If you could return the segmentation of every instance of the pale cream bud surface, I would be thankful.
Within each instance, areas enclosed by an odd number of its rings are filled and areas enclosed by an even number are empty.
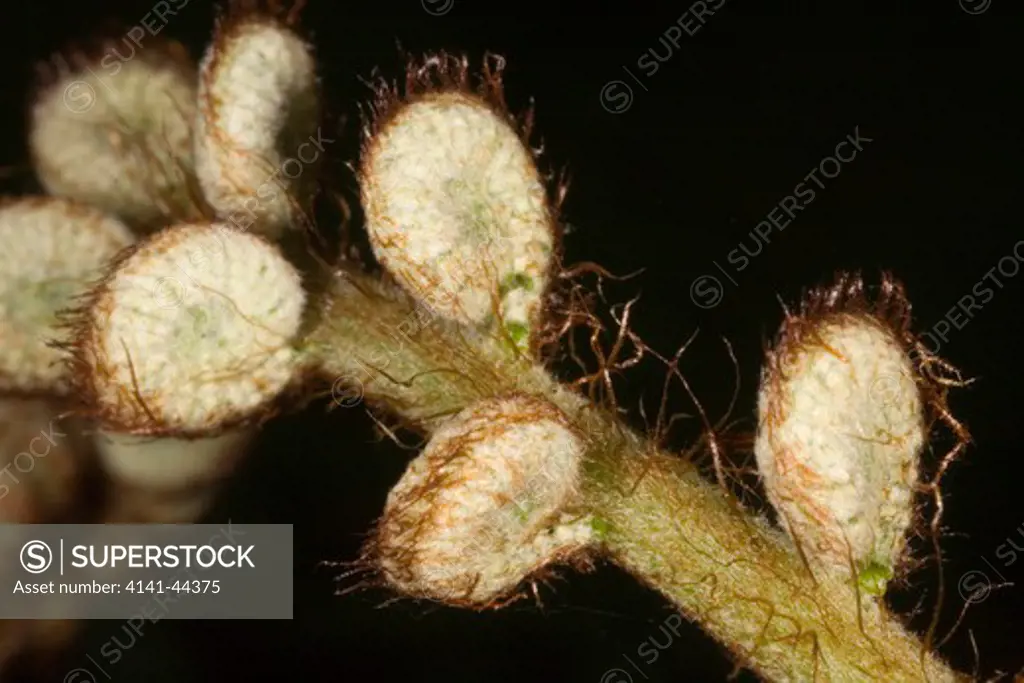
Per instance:
[[[315,178],[315,167],[324,153],[317,132],[320,107],[316,67],[310,46],[290,28],[274,18],[257,15],[224,22],[202,60],[195,143],[197,174],[207,200],[220,217],[275,238],[300,219],[304,203]]]
[[[49,341],[66,341],[66,332],[58,327],[57,311],[70,307],[76,295],[84,292],[92,280],[99,278],[108,260],[133,242],[132,234],[122,222],[97,209],[68,200],[48,196],[0,200],[0,392],[63,394],[68,388],[63,352],[49,345]]]
[[[816,321],[813,330],[806,330],[799,341],[788,339],[772,352],[775,360],[763,379],[759,400],[760,423],[754,452],[771,502],[808,560],[848,573],[853,565],[868,592],[881,590],[900,558],[914,514],[913,499],[918,476],[919,454],[925,442],[924,406],[911,359],[886,325],[867,315],[840,315]]]
[[[62,68],[54,81],[41,89],[31,113],[30,148],[38,178],[49,193],[75,199],[97,206],[135,224],[150,225],[172,217],[195,217],[189,184],[192,173],[192,127],[196,106],[196,76],[193,64],[169,46],[170,55],[156,47],[141,51],[135,58],[121,62],[107,53],[99,63],[75,69]]]
[[[588,519],[570,512],[580,483],[584,443],[558,409],[539,398],[515,395],[479,401],[448,421],[436,431],[422,454],[415,459],[390,494],[378,530],[376,545],[377,562],[388,584],[409,596],[483,607],[514,592],[518,585],[542,567],[569,557],[589,544],[594,536]]]
[[[367,144],[362,158],[361,187],[371,244],[379,261],[402,286],[446,317],[484,326],[499,317],[516,344],[525,345],[538,323],[543,296],[548,285],[555,246],[555,233],[544,186],[530,151],[517,132],[489,103],[467,93],[442,91],[423,95],[397,107]]]
[[[104,427],[117,432],[187,436],[210,436],[231,425],[255,420],[298,373],[298,352],[291,346],[302,318],[306,298],[298,273],[276,247],[257,236],[216,224],[181,224],[151,236],[115,265],[104,281],[97,287],[77,326],[77,377],[88,403],[95,408]]]

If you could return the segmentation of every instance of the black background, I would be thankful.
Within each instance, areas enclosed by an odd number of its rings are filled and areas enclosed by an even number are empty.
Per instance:
[[[648,77],[635,64],[647,49],[666,50],[659,40],[691,3],[626,4],[594,2],[568,7],[458,1],[442,16],[430,15],[417,0],[398,3],[313,1],[303,14],[313,33],[338,128],[330,185],[350,192],[355,183],[343,163],[357,158],[357,105],[370,95],[360,80],[378,66],[391,78],[402,72],[397,44],[414,53],[444,48],[479,59],[486,49],[506,56],[509,105],[522,110],[533,96],[549,168],[569,170],[567,262],[594,261],[621,275],[646,267],[643,275],[610,288],[610,299],[622,301],[642,292],[633,327],[652,346],[668,353],[700,328],[683,369],[710,413],[721,415],[733,390],[733,366],[720,339],[733,343],[742,379],[737,415],[751,427],[762,346],[781,322],[780,300],[794,302],[805,287],[828,283],[837,269],[861,269],[869,279],[889,268],[907,285],[918,330],[929,330],[1024,238],[1019,209],[1021,140],[1020,11],[1011,0],[992,0],[989,10],[972,16],[954,0],[880,5],[874,12],[853,3],[729,1]],[[276,420],[207,520],[296,524],[294,622],[163,622],[150,626],[109,674],[117,681],[354,680],[599,682],[610,669],[623,668],[634,681],[718,681],[730,674],[730,659],[695,627],[685,627],[653,664],[635,654],[671,612],[664,602],[610,566],[544,590],[542,609],[528,602],[481,614],[406,602],[382,605],[391,596],[376,590],[335,598],[331,570],[316,567],[321,560],[351,560],[410,454],[377,439],[361,408],[326,413],[321,402],[302,413]],[[947,594],[939,633],[946,633],[965,604],[956,587],[964,573],[981,570],[994,583],[1024,583],[1024,557],[1007,566],[994,552],[1010,538],[1024,548],[1019,429],[1024,392],[1020,355],[1024,348],[1024,273],[1002,277],[994,297],[942,342],[941,353],[977,382],[952,394],[952,410],[971,428],[975,443],[947,477],[944,550]],[[152,2],[37,2],[6,4],[0,14],[3,129],[0,164],[25,162],[22,113],[34,62],[112,16],[134,25],[151,9]],[[977,643],[982,676],[1024,667],[1024,586],[999,587],[971,608],[943,651],[963,671],[975,668],[970,632]],[[717,270],[759,221],[855,127],[873,141],[784,229],[730,282]],[[922,604],[912,626],[923,630],[935,604],[935,561],[931,561],[892,600],[903,614]],[[127,642],[120,622],[93,622],[64,660],[52,661],[48,681],[83,663],[114,635]],[[200,52],[212,26],[213,6],[193,0],[162,31]],[[622,403],[634,407],[645,390],[652,408],[662,377],[654,364],[625,375],[620,386]],[[702,309],[691,300],[691,284],[701,275],[717,275],[724,286],[719,305]],[[613,79],[631,85],[633,97],[627,110],[612,114],[602,106],[601,91]],[[951,443],[940,435],[925,458],[932,463]],[[1007,259],[1006,273],[1023,266]],[[674,446],[686,444],[685,425]]]

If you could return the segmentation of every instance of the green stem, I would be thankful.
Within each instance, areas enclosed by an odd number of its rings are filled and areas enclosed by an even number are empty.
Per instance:
[[[589,441],[585,496],[602,538],[602,552],[645,584],[657,590],[733,652],[741,664],[775,681],[951,681],[966,680],[924,649],[921,641],[884,610],[884,604],[858,592],[853,582],[834,577],[813,577],[786,536],[740,506],[733,496],[702,478],[693,464],[661,451],[607,411],[554,380],[543,368],[516,353],[508,341],[474,335],[420,311],[410,298],[365,276],[349,274],[337,282],[306,347],[335,382],[359,387],[365,398],[427,433],[441,420],[477,400],[514,391],[544,396],[563,409]]]
[[[885,611],[884,604],[857,590],[849,577],[812,576],[787,536],[741,508],[733,497],[703,479],[690,463],[652,451],[634,439],[625,439],[616,452],[598,452],[592,460],[589,497],[595,514],[604,521],[606,549],[612,560],[672,601],[683,612],[736,654],[740,663],[773,681],[965,681],[934,655],[924,652],[922,642]]]

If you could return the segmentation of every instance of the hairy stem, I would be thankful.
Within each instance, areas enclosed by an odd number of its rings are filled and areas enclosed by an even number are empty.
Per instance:
[[[406,296],[361,274],[346,274],[336,282],[325,310],[305,345],[327,369],[338,403],[350,406],[362,398],[387,409],[410,426],[429,432],[439,421],[479,399],[516,391],[546,397],[569,415],[588,442],[586,501],[596,518],[604,554],[663,595],[734,653],[740,663],[775,681],[966,681],[924,648],[920,640],[886,612],[883,604],[858,593],[853,582],[828,576],[812,576],[785,535],[740,506],[729,493],[702,478],[693,464],[665,452],[623,424],[615,415],[555,381],[547,371],[518,354],[506,340],[473,335],[431,317]]]
[[[605,448],[591,455],[590,496],[595,514],[605,522],[605,547],[612,560],[661,593],[737,655],[740,662],[772,681],[965,681],[931,653],[924,653],[922,642],[885,611],[884,604],[858,592],[850,578],[824,575],[812,576],[787,536],[740,508],[733,497],[703,479],[690,463],[648,450],[635,436],[625,434],[614,451]]]

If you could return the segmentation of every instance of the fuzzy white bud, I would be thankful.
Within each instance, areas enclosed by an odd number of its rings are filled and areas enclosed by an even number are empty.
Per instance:
[[[171,218],[187,219],[199,216],[190,188],[193,179],[191,130],[196,108],[196,69],[179,44],[156,42],[126,61],[111,58],[110,52],[98,63],[78,54],[74,69],[62,61],[48,83],[41,88],[31,113],[30,148],[38,178],[50,194],[73,198],[104,209],[138,225],[148,227]]]
[[[527,347],[541,315],[541,304],[549,280],[557,238],[544,186],[530,149],[496,106],[473,94],[453,90],[426,93],[409,101],[395,103],[364,148],[361,173],[361,190],[371,244],[379,261],[401,285],[440,314],[453,319],[485,326],[500,318],[507,334],[521,347]]]
[[[323,153],[316,131],[321,112],[316,67],[310,46],[284,22],[270,16],[256,13],[223,21],[201,64],[199,103],[195,140],[197,174],[205,196],[218,215],[240,227],[251,228],[274,238],[301,219],[316,176],[315,167]]]
[[[62,352],[47,343],[51,341],[65,341],[65,331],[58,328],[57,312],[71,306],[76,295],[82,293],[91,281],[99,277],[108,260],[133,242],[132,234],[120,221],[94,208],[64,199],[45,197],[0,200],[0,392],[61,394],[68,389]]]
[[[104,427],[124,433],[202,436],[220,432],[225,426],[254,420],[292,382],[298,370],[298,354],[292,345],[304,311],[305,297],[298,273],[277,248],[257,236],[216,224],[182,224],[151,236],[115,264],[103,282],[97,286],[76,324],[77,379],[87,404],[96,411]]]
[[[901,556],[914,515],[913,498],[918,476],[918,455],[925,441],[924,405],[913,362],[893,330],[878,318],[867,313],[848,315],[839,313],[814,319],[795,317],[788,319],[763,377],[759,400],[760,422],[754,451],[768,496],[808,560],[842,572],[856,571],[862,588],[875,595],[882,592]]]
[[[580,482],[584,442],[557,408],[537,397],[513,396],[477,402],[441,426],[389,495],[375,545],[378,566],[390,585],[409,596],[484,607],[512,594],[523,580],[548,564],[568,559],[591,542],[594,535],[588,520],[571,513]]]

